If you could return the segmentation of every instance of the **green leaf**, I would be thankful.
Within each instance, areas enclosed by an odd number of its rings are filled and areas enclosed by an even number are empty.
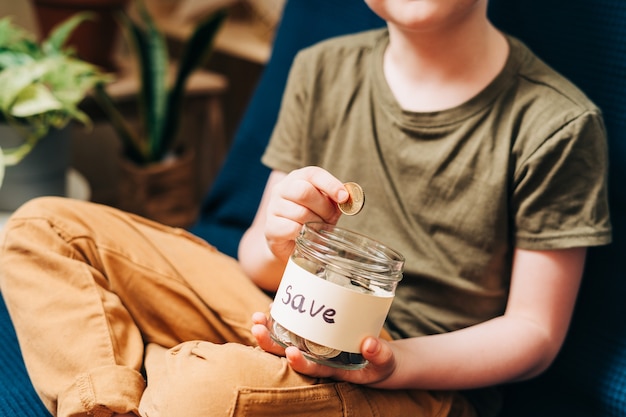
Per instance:
[[[9,50],[4,50],[0,49],[0,69],[15,67],[21,65],[25,65],[34,61],[33,57],[27,53],[23,52],[17,52]]]
[[[113,101],[107,93],[103,84],[98,84],[95,89],[95,98],[111,123],[121,140],[123,145],[124,151],[128,153],[130,158],[137,162],[141,163],[146,162],[149,158],[148,151],[145,144],[129,126],[122,115],[116,107]]]
[[[163,129],[168,112],[167,105],[167,81],[168,51],[164,36],[160,33],[142,1],[137,1],[138,9],[144,27],[140,26],[125,15],[122,16],[122,21],[129,35],[132,49],[136,52],[139,62],[141,86],[139,97],[139,111],[145,131],[146,139],[145,149],[147,149],[146,159],[142,162],[151,162],[160,158],[159,150]]]
[[[8,68],[0,72],[0,110],[5,113],[9,112],[20,92],[28,86],[37,82],[45,72],[47,68],[45,63],[41,62],[33,62],[29,64],[17,67]]]
[[[13,27],[12,22],[10,17],[7,17],[0,19],[0,47],[11,43],[11,39],[13,39],[15,35],[15,31]]]
[[[33,52],[38,50],[37,44],[33,35],[22,28],[16,25],[12,22],[12,18],[9,16],[0,19],[0,48],[4,48],[16,51],[28,51]]]
[[[51,128],[62,128],[74,119],[89,126],[90,118],[77,106],[97,82],[109,82],[112,78],[105,74],[97,67],[73,57],[70,47],[63,49],[64,44],[74,29],[82,22],[92,16],[90,13],[79,13],[56,27],[48,38],[40,44],[33,35],[13,24],[9,17],[0,18],[0,116],[25,138],[25,142],[18,147],[0,150],[0,176],[5,166],[19,163]]]
[[[139,97],[139,110],[141,126],[139,133],[131,131],[123,118],[103,89],[99,87],[97,95],[100,104],[123,142],[125,150],[134,161],[143,164],[162,160],[171,150],[177,138],[186,84],[192,72],[205,62],[213,49],[214,39],[227,15],[226,9],[220,10],[207,18],[197,26],[187,43],[173,84],[170,88],[167,82],[169,56],[164,35],[159,31],[142,0],[137,0],[137,8],[140,20],[135,21],[125,14],[120,15],[120,19],[131,50],[134,52],[139,62],[139,78],[141,82]]]
[[[163,142],[161,145],[164,149],[169,149],[176,138],[185,90],[186,84],[191,73],[206,61],[210,55],[213,49],[213,44],[215,37],[228,14],[224,8],[215,12],[204,21],[198,25],[186,45],[182,55],[174,85],[170,93],[168,107],[170,111],[166,126],[164,127]]]
[[[182,56],[174,89],[182,90],[183,86],[190,74],[207,60],[213,49],[213,44],[215,37],[222,25],[228,14],[225,9],[217,11],[199,25],[194,31],[191,37],[185,47]]]
[[[87,20],[95,18],[95,14],[88,12],[82,12],[74,15],[55,27],[51,32],[48,38],[42,42],[42,48],[45,53],[50,54],[61,52],[65,43],[74,30],[82,23]]]
[[[54,65],[54,69],[46,72],[42,77],[41,81],[52,88],[55,95],[58,100],[69,106],[75,106],[83,99],[88,92],[92,90],[97,83],[112,80],[112,76],[103,77],[94,65],[85,62],[71,57],[58,56]]]
[[[22,89],[16,98],[15,102],[10,109],[10,114],[15,117],[27,117],[48,112],[54,110],[59,110],[63,108],[62,103],[42,84],[31,84]]]

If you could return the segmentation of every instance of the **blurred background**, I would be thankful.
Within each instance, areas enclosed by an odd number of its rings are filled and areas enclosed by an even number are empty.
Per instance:
[[[160,30],[166,35],[169,52],[174,63],[196,24],[218,8],[227,7],[230,14],[217,35],[214,52],[200,71],[196,71],[189,81],[184,106],[181,133],[194,148],[198,158],[197,174],[199,179],[199,194],[204,194],[221,164],[239,121],[271,52],[271,46],[275,29],[280,19],[285,0],[143,0]],[[93,103],[85,108],[94,121],[92,129],[77,124],[72,126],[71,165],[90,184],[90,200],[116,206],[119,171],[116,159],[120,151],[120,143],[108,121]],[[139,80],[127,42],[120,33],[118,22],[113,19],[107,25],[118,27],[98,28],[96,34],[82,35],[83,40],[89,38],[112,44],[111,60],[106,66],[117,79],[109,88],[112,96],[122,104],[127,104],[127,113],[133,113]],[[0,17],[12,16],[15,23],[42,37],[46,31],[43,19],[53,17],[57,6],[49,3],[71,3],[85,0],[0,1]],[[134,0],[128,0],[123,7],[132,16],[137,16]],[[87,0],[93,3],[106,3],[110,0]],[[70,42],[78,42],[82,36],[78,34]]]

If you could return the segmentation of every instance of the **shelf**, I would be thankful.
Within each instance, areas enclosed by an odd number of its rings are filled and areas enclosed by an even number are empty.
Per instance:
[[[119,63],[119,71],[117,72],[115,81],[106,86],[107,92],[116,100],[123,100],[135,97],[139,89],[140,82],[136,65],[129,61]],[[226,77],[220,74],[204,70],[196,70],[190,76],[187,82],[186,95],[190,97],[211,94],[221,94],[228,88],[228,82]],[[171,64],[168,70],[168,77],[170,83],[176,71],[175,64]]]
[[[227,54],[262,65],[268,61],[271,53],[273,34],[270,28],[241,17],[231,14],[224,23],[215,40],[215,50]],[[167,36],[176,41],[184,43],[191,36],[195,23],[189,16],[207,15],[220,6],[232,6],[238,2],[234,0],[221,0],[216,3],[204,8],[194,5],[188,6],[188,10],[183,6],[178,10],[167,8],[152,7],[151,12],[157,25]]]

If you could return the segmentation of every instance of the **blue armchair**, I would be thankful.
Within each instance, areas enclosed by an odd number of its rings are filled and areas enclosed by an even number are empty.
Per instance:
[[[618,0],[490,0],[490,16],[497,26],[525,41],[538,55],[581,87],[603,109],[610,142],[610,193],[614,230],[614,244],[591,250],[579,301],[570,333],[563,349],[553,366],[542,376],[531,381],[505,386],[505,417],[581,416],[588,417],[609,417],[626,416],[626,302],[626,265],[621,258],[626,250],[626,189],[619,185],[626,183],[626,1]],[[204,202],[200,219],[191,230],[215,245],[225,253],[235,256],[242,233],[251,222],[269,172],[259,161],[275,121],[291,60],[298,49],[330,36],[383,26],[383,22],[369,11],[362,0],[288,0],[277,34],[273,53],[244,116],[224,165]],[[36,417],[49,415],[34,392],[24,368],[14,331],[4,305],[0,299],[0,334],[3,344],[3,353],[0,357],[0,416]]]
[[[614,244],[591,250],[578,306],[568,340],[553,367],[543,376],[531,381],[505,387],[505,416],[515,417],[568,416],[602,417],[626,415],[626,302],[626,264],[620,262],[621,253],[626,251],[625,216],[626,190],[620,186],[626,179],[626,2],[622,0],[490,0],[490,17],[497,27],[522,39],[542,58],[582,88],[603,109],[610,142],[611,175],[610,188],[614,231]],[[285,80],[291,59],[297,50],[318,40],[342,33],[380,26],[382,22],[369,11],[362,0],[321,1],[289,0],[276,40],[274,53],[253,97],[225,165],[206,201],[200,222],[192,230],[234,257],[239,239],[252,219],[269,172],[258,161],[275,121]]]

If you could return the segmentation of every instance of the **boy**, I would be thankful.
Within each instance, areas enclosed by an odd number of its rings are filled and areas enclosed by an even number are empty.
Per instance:
[[[2,290],[15,323],[33,383],[51,411],[57,415],[104,415],[132,413],[148,416],[286,415],[295,416],[440,416],[493,416],[499,407],[497,393],[487,387],[532,377],[546,369],[559,351],[568,328],[583,269],[586,247],[611,241],[606,195],[606,147],[600,111],[578,90],[539,61],[521,43],[498,32],[486,18],[486,0],[367,0],[369,7],[388,22],[388,28],[324,42],[301,53],[294,62],[276,129],[262,161],[273,168],[255,220],[241,241],[238,265],[193,236],[108,208],[55,199],[40,199],[24,206],[6,227],[0,264]],[[309,363],[296,348],[280,349],[269,338],[265,313],[271,300],[264,291],[275,291],[301,225],[312,220],[337,223],[385,242],[406,256],[405,274],[385,326],[388,336],[363,340],[362,353],[371,363],[363,370],[345,371]],[[362,214],[342,218],[336,204],[348,199],[342,181],[356,181],[364,187],[368,199]]]

